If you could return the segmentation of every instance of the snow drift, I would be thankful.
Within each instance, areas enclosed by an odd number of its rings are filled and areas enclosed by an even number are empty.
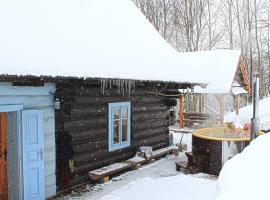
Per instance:
[[[232,113],[225,114],[224,119],[225,122],[234,122],[236,126],[240,127],[242,128],[246,122],[250,122],[253,114],[253,109],[252,105],[250,105],[240,109],[240,113],[237,116],[235,112],[230,112]],[[259,105],[259,109],[260,125],[260,129],[263,130],[270,130],[270,97],[260,100]]]
[[[208,200],[215,199],[216,195],[215,188],[215,181],[208,180],[201,178],[197,178],[184,175],[179,175],[177,176],[167,177],[155,179],[149,178],[145,178],[139,179],[130,183],[126,186],[115,191],[101,198],[103,200],[136,200],[141,199],[148,200],[153,199],[157,200],[172,199],[195,200]]]
[[[269,155],[270,149],[270,134],[266,134],[259,137],[253,141],[251,143],[244,151],[226,162],[220,174],[219,178],[217,182],[218,196],[216,200],[241,200],[239,199],[252,200],[256,199],[259,200],[270,200],[270,192],[269,188],[270,180],[270,176],[269,172],[270,166],[270,159]]]

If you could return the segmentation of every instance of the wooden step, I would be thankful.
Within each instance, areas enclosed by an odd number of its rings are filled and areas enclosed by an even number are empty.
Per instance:
[[[188,165],[188,163],[184,161],[179,161],[181,162],[177,162],[175,163],[176,167],[176,170],[182,172],[186,174],[188,173],[187,169]]]
[[[190,165],[185,161],[179,161],[181,162],[176,162],[175,164],[176,166],[176,170],[181,172],[185,174],[195,174],[201,172],[200,168],[198,166],[194,165]]]
[[[194,157],[192,152],[185,152],[186,157],[187,155],[188,161],[189,166],[190,165],[194,165]]]

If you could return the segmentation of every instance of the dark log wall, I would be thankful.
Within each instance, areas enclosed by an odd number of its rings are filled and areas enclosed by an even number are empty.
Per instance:
[[[82,83],[57,83],[56,90],[56,98],[60,100],[61,104],[61,109],[56,111],[57,157],[57,161],[58,189],[62,189],[88,180],[88,171],[105,166],[115,162],[122,161],[135,155],[138,147],[146,145],[152,146],[155,150],[169,145],[168,128],[166,118],[168,110],[164,103],[164,98],[149,92],[157,89],[143,85],[139,86],[129,94],[128,92],[119,94],[116,87],[102,91],[99,83],[91,84],[86,85]],[[124,102],[131,101],[131,146],[127,148],[110,152],[108,150],[108,103],[119,102]],[[69,163],[68,160],[73,160],[73,163]]]

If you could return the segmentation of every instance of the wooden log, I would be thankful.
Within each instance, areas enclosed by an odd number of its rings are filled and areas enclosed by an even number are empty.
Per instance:
[[[86,120],[84,119],[76,121],[66,121],[64,122],[64,126],[65,130],[69,131],[70,130],[75,130],[80,127],[94,128],[95,127],[107,127],[107,118],[99,118],[97,119],[90,119]]]
[[[103,155],[105,156],[100,157],[94,161],[90,161],[86,163],[84,162],[80,163],[79,166],[75,166],[73,174],[75,175],[79,175],[86,174],[90,171],[101,167],[104,166],[109,165],[113,163],[123,161],[128,159],[134,156],[136,154],[133,152],[127,152],[119,155],[113,156],[112,155],[108,156],[110,154]],[[75,164],[75,159],[74,162]],[[85,161],[84,159],[83,161]]]

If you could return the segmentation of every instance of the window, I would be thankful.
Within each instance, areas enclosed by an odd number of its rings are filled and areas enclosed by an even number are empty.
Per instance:
[[[109,118],[108,122],[109,132],[109,151],[113,151],[116,150],[130,146],[130,109],[131,105],[130,102],[122,102],[118,103],[109,103]]]

